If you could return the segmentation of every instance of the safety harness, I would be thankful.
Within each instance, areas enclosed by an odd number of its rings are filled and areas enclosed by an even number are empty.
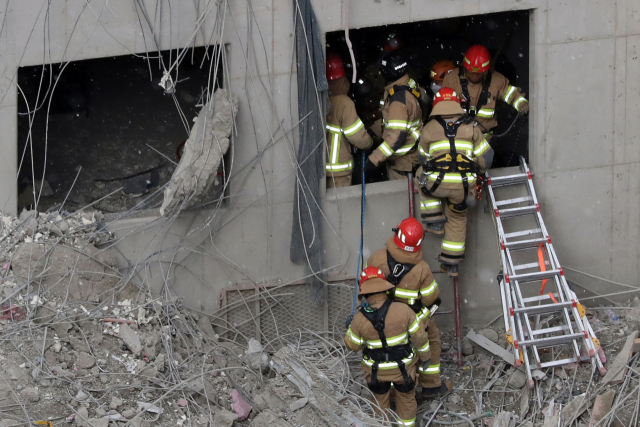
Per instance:
[[[468,123],[467,117],[462,117],[454,122],[453,120],[445,121],[440,115],[433,118],[443,127],[445,135],[450,144],[450,152],[441,155],[426,162],[423,166],[425,174],[429,172],[438,172],[438,175],[432,187],[427,190],[426,179],[420,182],[422,193],[426,196],[432,196],[442,182],[447,173],[460,173],[464,190],[464,197],[462,202],[457,204],[453,204],[449,202],[449,208],[456,212],[462,212],[468,208],[466,201],[469,186],[467,173],[477,174],[479,169],[476,163],[465,155],[456,151],[455,140],[459,126],[464,123]]]
[[[387,281],[395,286],[397,286],[416,264],[402,263],[395,260],[389,251],[387,251],[387,262],[390,273],[386,276]],[[423,307],[423,305],[420,299],[416,298],[415,304],[408,304],[411,309],[416,313],[420,313]],[[393,298],[395,297],[395,288],[388,290],[388,294]]]
[[[469,106],[471,100],[468,88],[468,80],[464,73],[464,69],[460,66],[459,71],[460,82],[462,89],[462,93],[461,106],[473,119],[481,108],[481,107],[488,104],[490,95],[489,90],[491,83],[492,72],[488,73],[482,85],[482,90],[476,106]]]
[[[404,384],[396,385],[397,390],[403,392],[409,391],[414,388],[414,383],[408,374],[403,360],[409,357],[413,352],[411,344],[405,344],[393,346],[388,345],[384,331],[385,325],[385,319],[392,301],[387,299],[380,308],[373,308],[369,306],[359,308],[360,311],[373,326],[378,333],[382,346],[381,348],[372,349],[364,347],[363,351],[363,355],[373,361],[371,382],[368,387],[374,391],[378,386],[377,373],[380,362],[396,362],[404,380]],[[382,387],[391,386],[388,382],[386,385],[382,385]],[[403,391],[406,387],[410,387],[407,391]]]

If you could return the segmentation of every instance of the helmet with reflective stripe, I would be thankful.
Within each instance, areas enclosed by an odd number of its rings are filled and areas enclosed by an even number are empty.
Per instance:
[[[326,69],[326,76],[328,81],[332,81],[345,77],[345,74],[343,62],[340,56],[334,52],[329,51],[327,52]]]
[[[482,73],[490,69],[491,57],[489,52],[484,46],[480,45],[474,45],[468,49],[464,56],[463,63],[464,68],[471,72],[476,73]]]
[[[380,67],[380,71],[384,78],[389,82],[394,81],[398,79],[407,73],[407,63],[404,57],[400,53],[396,52],[393,52],[383,55],[379,62]]]
[[[424,230],[422,225],[419,221],[412,217],[402,220],[397,227],[393,229],[394,233],[394,243],[401,249],[410,252],[415,252],[420,250],[422,241],[424,236]]]
[[[392,284],[387,281],[382,271],[378,268],[373,266],[368,266],[360,273],[359,288],[359,294],[370,294],[382,292],[394,288]]]
[[[447,74],[456,68],[454,62],[450,60],[443,60],[436,62],[433,66],[431,70],[430,76],[432,80],[442,82]]]
[[[433,100],[432,109],[430,116],[443,115],[461,115],[465,113],[461,106],[461,102],[456,92],[450,88],[441,88],[435,95]]]
[[[433,108],[439,103],[443,101],[453,101],[461,105],[461,102],[457,94],[453,89],[449,88],[443,88],[438,91],[434,97],[433,104]]]

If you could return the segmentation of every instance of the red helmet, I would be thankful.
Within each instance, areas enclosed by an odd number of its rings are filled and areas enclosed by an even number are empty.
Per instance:
[[[332,81],[345,77],[345,74],[343,62],[340,56],[334,52],[327,52],[326,69],[326,76],[328,81]]]
[[[394,243],[401,249],[410,252],[415,252],[419,250],[424,236],[424,230],[422,225],[419,221],[412,217],[402,220],[397,227],[392,230],[395,232],[394,239]]]
[[[395,287],[395,286],[388,282],[380,269],[373,266],[371,266],[364,269],[360,274],[359,287],[359,293],[360,295],[384,292]]]
[[[454,101],[461,105],[461,102],[457,94],[453,89],[449,88],[441,88],[435,95],[433,101],[432,107],[435,107],[439,103],[443,101]]]
[[[468,49],[464,56],[463,63],[464,68],[471,72],[476,73],[482,73],[490,69],[491,57],[489,52],[484,46],[480,45],[474,45]]]
[[[390,33],[383,47],[383,50],[388,52],[395,51],[401,48],[402,44],[400,38],[394,33]]]
[[[361,275],[359,283],[361,285],[366,281],[370,279],[376,278],[380,278],[384,280],[386,280],[386,278],[383,273],[378,267],[370,266],[364,269],[361,273]]]

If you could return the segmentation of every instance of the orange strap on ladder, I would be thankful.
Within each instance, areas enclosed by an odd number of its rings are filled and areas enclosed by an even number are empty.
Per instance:
[[[538,255],[538,259],[539,265],[541,272],[545,272],[546,268],[543,250],[543,243],[539,244]],[[547,279],[542,279],[542,282],[540,291],[540,295],[543,295],[547,281]]]

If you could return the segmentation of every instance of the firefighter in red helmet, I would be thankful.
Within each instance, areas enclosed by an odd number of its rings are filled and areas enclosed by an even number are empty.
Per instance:
[[[418,385],[422,387],[422,392],[425,397],[443,396],[452,390],[452,384],[448,381],[442,381],[440,375],[440,334],[434,319],[431,315],[431,310],[440,304],[439,287],[429,266],[423,259],[423,253],[421,247],[424,236],[424,230],[422,225],[417,219],[410,217],[400,222],[397,227],[393,229],[394,235],[387,240],[386,249],[381,249],[373,253],[365,265],[379,268],[385,275],[387,281],[395,286],[387,292],[394,301],[406,304],[416,313],[420,322],[420,327],[427,331],[431,350],[431,355],[429,363],[418,367]]]
[[[338,55],[332,52],[327,52],[326,74],[329,85],[329,94],[331,105],[330,111],[327,115],[326,134],[327,141],[326,174],[327,188],[347,186],[351,185],[354,162],[351,149],[352,145],[364,151],[372,147],[372,138],[367,132],[363,123],[357,115],[354,103],[348,95],[350,85],[346,77],[342,60]]]
[[[491,57],[489,52],[483,45],[474,45],[467,50],[464,56],[462,66],[448,73],[444,78],[443,85],[456,91],[460,96],[462,108],[477,122],[487,141],[491,139],[493,130],[498,124],[495,114],[496,102],[502,100],[511,106],[520,114],[526,114],[529,110],[529,104],[524,95],[517,87],[510,85],[509,80],[499,72],[491,70]]]
[[[363,351],[362,368],[365,373],[365,380],[385,418],[389,417],[387,410],[390,406],[390,392],[393,384],[396,394],[396,402],[397,424],[408,427],[416,425],[417,403],[415,397],[415,387],[416,369],[418,362],[428,363],[430,356],[430,342],[416,314],[405,304],[394,302],[387,296],[387,291],[395,287],[386,280],[381,270],[375,267],[367,267],[361,272],[359,284],[359,294],[366,299],[349,325],[344,341],[350,351]]]

